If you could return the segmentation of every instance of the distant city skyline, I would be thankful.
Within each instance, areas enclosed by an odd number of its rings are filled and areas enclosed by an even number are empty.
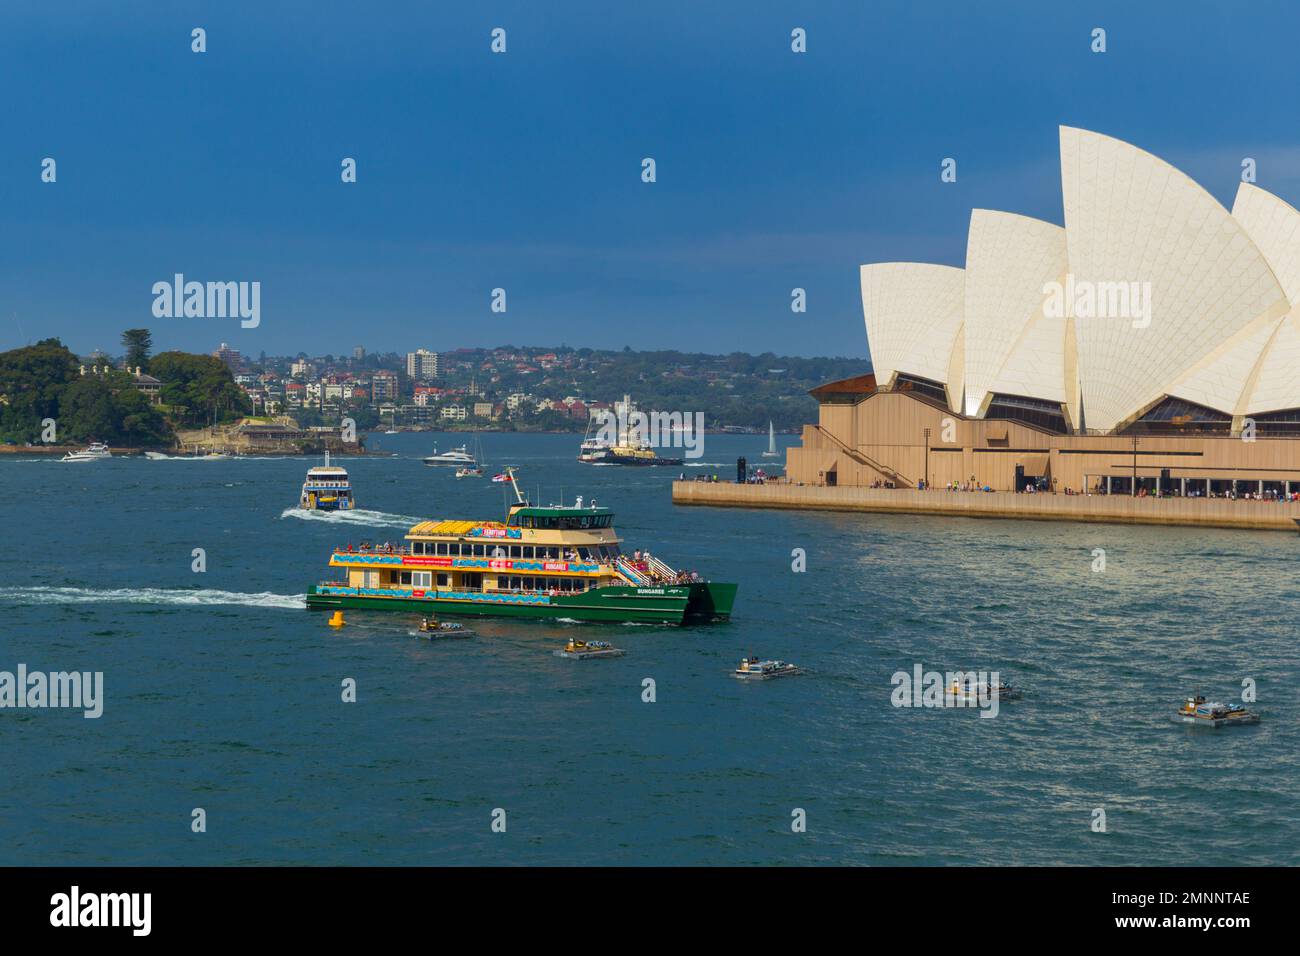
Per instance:
[[[868,262],[917,261],[961,265],[971,208],[998,208],[1061,223],[1056,127],[1065,122],[1140,143],[1230,203],[1246,157],[1256,160],[1259,185],[1300,205],[1300,152],[1294,103],[1270,91],[1295,89],[1297,64],[1290,48],[1300,14],[1281,3],[1257,3],[1246,18],[1230,8],[1099,2],[1077,10],[1021,1],[970,9],[951,4],[697,5],[678,0],[643,9],[574,1],[553,7],[503,2],[488,12],[401,2],[380,12],[327,3],[298,8],[101,8],[87,2],[0,12],[0,67],[10,79],[0,163],[0,350],[55,336],[79,354],[116,353],[121,329],[150,327],[156,351],[211,352],[221,340],[247,355],[349,354],[356,344],[380,352],[519,344],[867,357],[857,269]],[[180,273],[201,283],[260,282],[260,323],[244,329],[237,318],[155,318],[152,287]],[[489,51],[492,28],[507,30],[507,52]],[[191,52],[192,28],[207,30],[207,52]],[[807,30],[807,53],[791,52],[793,28]],[[957,182],[940,182],[943,159],[956,158]],[[343,159],[356,159],[357,183],[341,182]],[[1105,54],[1090,50],[1095,27],[1108,31]],[[807,312],[790,311],[794,288],[806,289]],[[643,158],[656,160],[656,183],[641,182]],[[490,311],[495,288],[506,289],[506,312]],[[56,160],[56,181],[41,182],[43,159]]]

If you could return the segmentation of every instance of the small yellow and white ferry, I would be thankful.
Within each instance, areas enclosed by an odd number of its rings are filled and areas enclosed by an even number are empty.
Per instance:
[[[300,494],[300,508],[307,510],[332,511],[341,511],[352,510],[355,506],[349,477],[346,469],[330,465],[328,449],[325,454],[325,465],[310,468]]]
[[[737,585],[708,582],[693,572],[679,572],[644,550],[626,554],[613,524],[614,512],[579,497],[573,505],[532,506],[521,494],[512,468],[505,471],[517,497],[504,522],[459,520],[424,521],[409,529],[403,545],[367,543],[334,549],[329,565],[343,571],[346,577],[310,587],[305,599],[309,608],[351,607],[468,615],[679,624],[729,619]]]

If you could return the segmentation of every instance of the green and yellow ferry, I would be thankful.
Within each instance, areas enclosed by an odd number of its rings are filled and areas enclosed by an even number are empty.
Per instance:
[[[306,603],[310,609],[361,608],[467,615],[678,624],[725,620],[730,616],[738,585],[707,582],[694,573],[678,572],[647,552],[624,553],[613,525],[614,512],[579,497],[573,505],[531,506],[520,492],[512,470],[506,470],[517,497],[504,522],[456,520],[423,521],[410,529],[403,545],[366,545],[334,549],[328,565],[346,570],[346,579],[321,583],[308,589]]]

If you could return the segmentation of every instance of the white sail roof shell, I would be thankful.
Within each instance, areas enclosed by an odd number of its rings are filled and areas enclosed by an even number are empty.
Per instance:
[[[1240,414],[1251,415],[1266,412],[1300,408],[1300,307],[1294,307],[1278,326],[1259,361],[1252,386],[1240,409]]]
[[[1059,128],[1065,228],[1019,215],[973,209],[968,236],[966,269],[920,263],[876,263],[860,269],[864,315],[876,379],[886,387],[900,371],[946,384],[951,408],[978,416],[991,394],[1003,393],[1068,403],[1077,422],[1079,401],[1089,430],[1111,432],[1168,394],[1239,416],[1300,407],[1300,212],[1259,187],[1242,183],[1231,214],[1186,175],[1151,154],[1111,137],[1070,127]],[[1111,289],[1135,293],[1135,310],[1116,316],[1088,314],[1079,289]],[[1043,288],[1052,281],[1064,286],[1067,313],[1047,312]]]
[[[886,385],[898,371],[945,383],[949,380],[950,362],[963,317],[964,273],[961,268],[921,263],[883,263],[861,266],[861,287],[865,322],[874,373],[878,382]]]
[[[1292,304],[1291,312],[1278,324],[1260,356],[1254,375],[1239,407],[1239,413],[1248,415],[1300,407],[1300,212],[1280,198],[1253,184],[1241,183],[1232,208],[1233,217],[1239,221],[1265,256]]]
[[[1232,209],[1232,217],[1240,223],[1267,261],[1291,304],[1300,303],[1300,212],[1280,198],[1257,186],[1244,182],[1239,185]]]
[[[1159,158],[1112,137],[1069,127],[1060,127],[1063,200],[1070,272],[1076,284],[1136,283],[1148,292],[1149,323],[1140,315],[1113,317],[1076,316],[1075,327],[1085,417],[1088,428],[1110,431],[1167,392],[1178,378],[1257,319],[1281,316],[1290,305],[1281,286],[1243,226],[1195,182]],[[1205,385],[1216,408],[1237,403],[1231,387]]]
[[[965,413],[976,416],[990,393],[1006,393],[1060,402],[1064,400],[1064,316],[1055,319],[1044,314],[1045,284],[1062,280],[1067,267],[1065,230],[1053,224],[1020,215],[976,208],[971,215],[966,256],[964,357]]]

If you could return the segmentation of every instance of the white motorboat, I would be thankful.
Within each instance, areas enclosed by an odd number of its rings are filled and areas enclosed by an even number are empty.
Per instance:
[[[466,446],[462,445],[450,451],[439,454],[435,445],[433,453],[423,459],[424,464],[435,466],[443,465],[450,466],[460,466],[472,468],[477,467],[477,462],[472,454],[468,452]]]
[[[65,462],[82,462],[95,461],[112,457],[111,452],[106,443],[94,442],[81,451],[69,453],[61,460]]]

